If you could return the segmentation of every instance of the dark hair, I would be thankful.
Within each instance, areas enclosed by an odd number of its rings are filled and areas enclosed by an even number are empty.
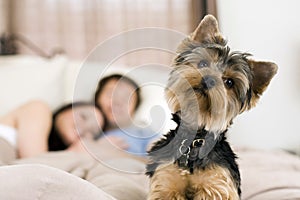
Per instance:
[[[55,122],[58,115],[63,112],[76,107],[85,106],[95,106],[93,103],[81,101],[79,101],[77,102],[69,103],[65,105],[62,106],[55,111],[52,116],[52,125],[48,140],[48,150],[51,151],[57,151],[64,150],[68,148],[68,147],[67,143],[66,145],[62,138],[61,135],[55,126]],[[107,123],[106,124],[106,119],[104,115],[103,114],[104,125],[103,129],[104,129]],[[101,112],[100,108],[97,107],[97,110],[98,108]]]
[[[116,79],[114,80],[119,80],[124,81],[128,83],[134,87],[136,95],[137,95],[137,99],[135,107],[135,111],[136,111],[141,103],[141,98],[140,89],[137,83],[128,77],[125,76],[120,74],[112,74],[112,75],[105,77],[99,81],[98,85],[96,90],[94,99],[95,103],[96,106],[100,107],[101,106],[97,104],[97,100],[101,94],[102,91],[105,85],[111,80]]]

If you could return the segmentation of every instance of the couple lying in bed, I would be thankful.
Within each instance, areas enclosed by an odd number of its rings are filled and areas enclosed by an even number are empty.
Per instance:
[[[98,83],[98,87],[95,96],[95,103],[83,102],[77,102],[65,105],[52,114],[51,110],[44,102],[36,101],[30,102],[19,107],[1,118],[0,119],[0,137],[3,137],[15,147],[19,158],[34,156],[49,151],[65,150],[76,151],[85,151],[82,141],[94,141],[101,145],[107,145],[107,141],[119,148],[129,152],[143,156],[146,152],[148,146],[156,135],[149,129],[143,129],[133,126],[131,122],[134,115],[141,101],[139,86],[132,80],[127,77],[116,74],[104,78]],[[105,130],[105,134],[101,133]]]

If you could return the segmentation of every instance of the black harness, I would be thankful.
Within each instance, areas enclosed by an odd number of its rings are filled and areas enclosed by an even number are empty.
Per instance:
[[[178,149],[177,155],[178,155],[177,159],[175,161],[178,165],[180,167],[184,169],[188,169],[192,174],[194,168],[203,165],[207,156],[214,148],[216,144],[224,135],[226,131],[220,134],[216,137],[214,133],[206,131],[207,130],[201,129],[199,130],[198,130],[196,135],[194,139],[193,140],[189,139],[183,138],[181,144]]]

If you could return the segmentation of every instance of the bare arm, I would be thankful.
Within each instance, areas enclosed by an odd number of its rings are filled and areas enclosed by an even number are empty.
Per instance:
[[[17,130],[17,141],[18,157],[22,158],[37,155],[46,152],[48,148],[47,142],[52,122],[52,113],[50,109],[47,104],[41,101],[31,101],[17,108],[1,118],[0,123],[11,127]]]

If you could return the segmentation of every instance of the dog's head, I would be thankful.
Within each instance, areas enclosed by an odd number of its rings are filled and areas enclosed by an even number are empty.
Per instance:
[[[217,132],[223,132],[231,123],[233,118],[240,113],[253,107],[266,88],[277,71],[277,65],[271,62],[257,61],[249,59],[250,54],[238,52],[231,52],[219,30],[217,20],[211,15],[207,15],[200,23],[194,32],[188,37],[184,39],[177,49],[178,54],[174,61],[173,68],[169,78],[166,90],[166,96],[170,107],[173,112],[181,112],[182,118],[186,121],[198,123],[196,125],[210,131]]]

